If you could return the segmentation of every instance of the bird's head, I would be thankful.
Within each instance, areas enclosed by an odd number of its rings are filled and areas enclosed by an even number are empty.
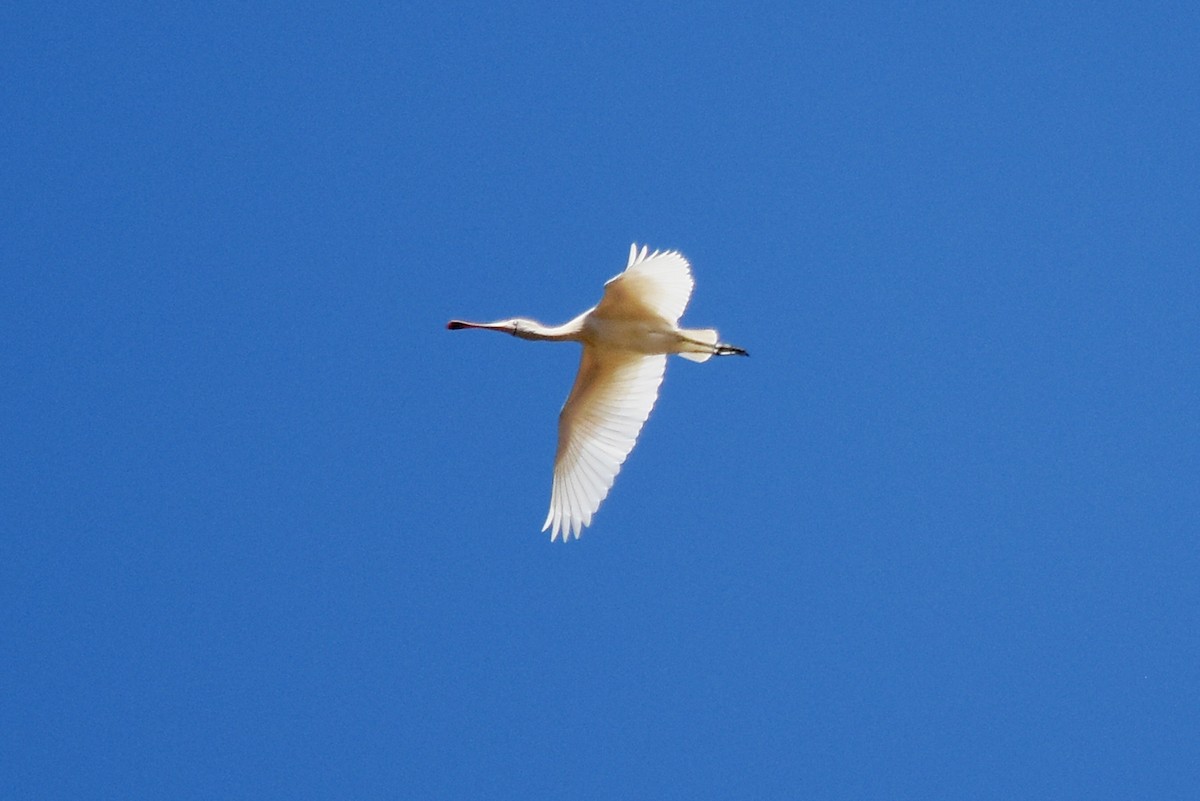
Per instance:
[[[487,323],[480,323],[457,320],[450,320],[447,325],[448,330],[473,329],[491,330],[505,332],[515,336],[521,336],[529,331],[529,321],[519,318],[513,318]]]

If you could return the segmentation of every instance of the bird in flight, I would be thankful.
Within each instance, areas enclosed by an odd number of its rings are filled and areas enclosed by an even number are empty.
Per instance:
[[[550,326],[519,317],[485,324],[451,319],[446,328],[496,330],[529,340],[580,342],[583,346],[581,364],[573,386],[560,414],[550,509],[542,530],[551,529],[552,542],[561,534],[565,542],[572,534],[578,538],[608,493],[654,405],[664,373],[667,353],[700,363],[713,356],[748,355],[746,350],[720,342],[716,329],[683,329],[677,323],[688,303],[694,284],[688,260],[677,251],[649,251],[632,244],[626,270],[608,281],[599,304],[560,326]]]

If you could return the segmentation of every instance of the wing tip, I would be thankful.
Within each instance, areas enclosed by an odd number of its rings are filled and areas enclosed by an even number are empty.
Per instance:
[[[651,253],[647,245],[643,244],[639,250],[637,243],[633,242],[630,247],[630,252],[627,264],[626,269],[659,255],[664,252],[656,250]],[[666,253],[671,253],[671,250]]]
[[[560,536],[564,543],[568,541],[573,537],[577,540],[581,538],[582,530],[590,524],[592,515],[588,514],[584,517],[568,513],[564,515],[563,510],[552,500],[551,508],[543,525],[541,531],[551,530],[551,542],[557,541]]]
[[[676,258],[682,262],[690,277],[691,265],[687,257],[677,249],[659,250],[649,251],[648,245],[642,245],[640,249],[635,241],[630,246],[629,258],[625,269],[627,270],[636,265],[659,257]]]

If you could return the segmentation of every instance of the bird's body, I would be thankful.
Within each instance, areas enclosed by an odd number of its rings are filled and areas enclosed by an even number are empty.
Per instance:
[[[561,412],[550,510],[542,531],[552,527],[552,540],[562,533],[564,541],[573,533],[577,539],[606,495],[654,405],[665,368],[666,355],[673,353],[700,363],[715,355],[747,355],[743,349],[720,343],[715,329],[680,329],[677,324],[689,300],[693,284],[688,261],[676,251],[649,253],[632,245],[626,270],[606,283],[601,303],[561,326],[548,326],[521,317],[486,324],[451,320],[448,329],[473,328],[502,331],[523,339],[553,341],[577,341],[583,345],[581,364],[575,383]]]

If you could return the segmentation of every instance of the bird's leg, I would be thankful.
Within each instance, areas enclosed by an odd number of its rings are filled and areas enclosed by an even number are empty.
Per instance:
[[[692,358],[686,354],[701,354],[705,357],[697,360],[702,361],[709,356],[718,356],[737,355],[748,356],[748,352],[741,348],[717,341],[717,331],[713,329],[701,329],[694,331],[683,330],[675,333],[680,342],[695,346],[695,350],[686,348],[681,350],[688,352],[674,351],[688,358]]]

